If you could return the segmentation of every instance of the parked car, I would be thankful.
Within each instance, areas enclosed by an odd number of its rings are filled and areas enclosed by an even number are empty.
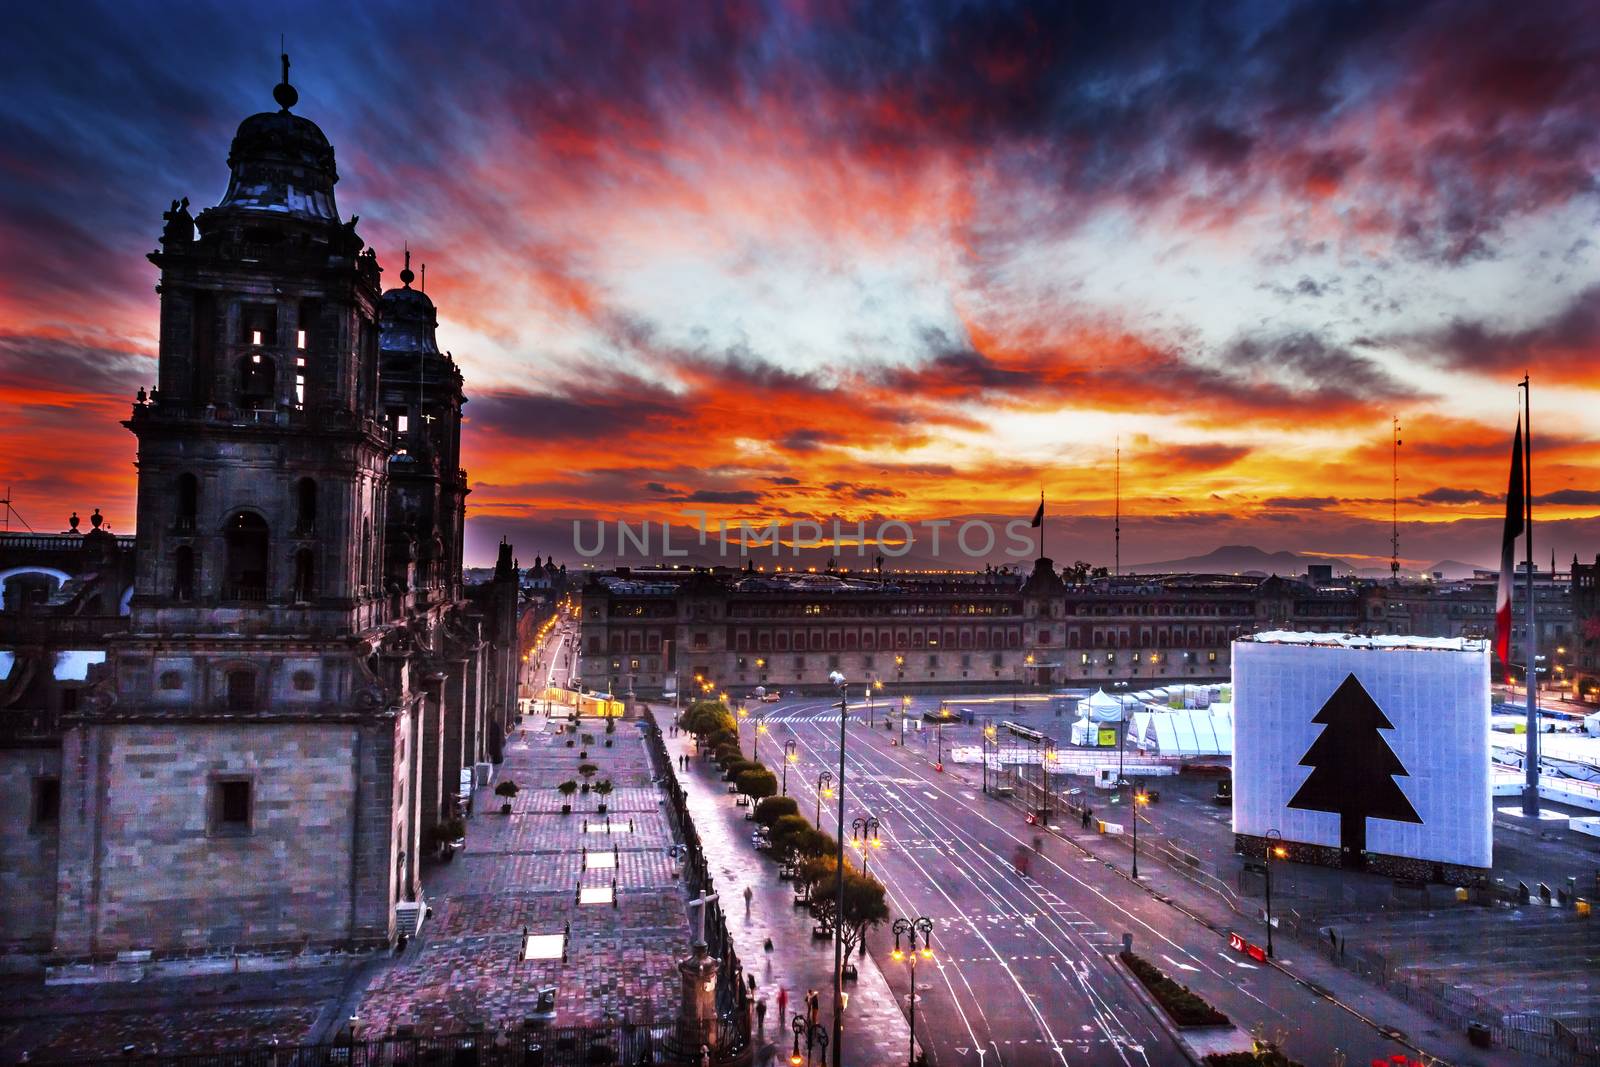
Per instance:
[[[781,698],[780,694],[776,692],[767,692],[760,697],[761,701],[769,703],[778,702]]]

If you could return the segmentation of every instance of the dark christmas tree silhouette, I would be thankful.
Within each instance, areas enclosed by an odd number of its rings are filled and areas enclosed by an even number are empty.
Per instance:
[[[1366,846],[1366,819],[1376,818],[1415,823],[1423,822],[1393,777],[1409,774],[1379,732],[1395,728],[1355,676],[1350,673],[1312,720],[1326,727],[1298,763],[1314,769],[1289,802],[1290,808],[1338,813],[1340,817],[1340,839],[1347,861],[1359,863]]]

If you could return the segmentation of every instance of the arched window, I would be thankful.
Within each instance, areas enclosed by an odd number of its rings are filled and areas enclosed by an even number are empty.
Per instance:
[[[195,526],[198,510],[198,480],[193,473],[185,473],[180,475],[177,481],[177,494],[176,527],[182,531],[192,531]]]
[[[310,548],[301,548],[294,555],[294,599],[298,602],[309,602],[314,598],[316,593],[314,554]]]
[[[224,598],[234,600],[261,601],[266,599],[268,582],[269,534],[266,522],[258,515],[248,512],[237,512],[227,522],[224,531],[227,558],[224,582]]]
[[[315,533],[317,514],[317,483],[308,477],[299,480],[296,485],[296,533],[303,536],[309,536]]]
[[[275,399],[275,366],[271,358],[256,352],[242,357],[239,376],[239,398],[241,406],[252,407],[271,406]]]
[[[173,596],[175,600],[186,601],[193,599],[195,583],[194,553],[192,547],[180,546],[174,554],[174,573]]]

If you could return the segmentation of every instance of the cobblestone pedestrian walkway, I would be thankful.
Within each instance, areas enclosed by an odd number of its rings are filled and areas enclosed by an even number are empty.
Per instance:
[[[555,986],[555,1026],[664,1021],[676,1012],[679,993],[676,965],[689,946],[690,932],[677,863],[666,854],[673,837],[642,737],[633,722],[620,723],[610,748],[592,743],[567,748],[564,736],[547,732],[545,719],[533,717],[510,739],[496,780],[514,780],[522,788],[505,815],[490,786],[479,790],[468,825],[467,848],[450,863],[428,867],[423,891],[433,914],[406,953],[372,979],[356,1010],[366,1035],[386,1034],[408,1025],[417,1034],[455,1032],[480,1024],[490,1030],[519,1027],[536,1012],[540,988]],[[566,936],[566,958],[524,959],[524,933]],[[591,782],[612,781],[614,792],[561,795],[554,786],[580,777],[576,768],[585,762],[597,765]],[[580,892],[614,890],[613,901],[580,902]]]
[[[790,885],[778,879],[776,866],[752,847],[752,825],[718,776],[716,765],[693,758],[694,742],[686,735],[671,736],[672,708],[657,710],[657,720],[663,724],[668,752],[674,758],[690,754],[689,771],[678,771],[710,868],[720,890],[732,898],[723,904],[734,946],[748,973],[757,977],[757,997],[766,999],[765,1043],[773,1044],[779,1060],[787,1059],[792,1038],[788,1021],[779,1019],[776,1005],[780,990],[786,990],[789,1014],[802,1011],[806,991],[816,989],[821,995],[820,1019],[831,1034],[833,955],[832,940],[813,938],[814,921],[805,909],[795,906]],[[859,980],[846,983],[845,1064],[849,1067],[882,1067],[907,1061],[910,1028],[886,980],[870,954],[857,959]],[[753,892],[748,916],[741,895],[747,885]],[[770,937],[773,950],[764,948]]]

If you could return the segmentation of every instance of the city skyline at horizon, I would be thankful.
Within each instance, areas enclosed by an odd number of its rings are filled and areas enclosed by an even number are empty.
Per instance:
[[[1401,418],[1401,558],[1407,566],[1494,558],[1519,376],[1534,375],[1536,558],[1584,556],[1599,539],[1600,252],[1588,236],[1599,219],[1594,30],[1576,5],[1546,3],[1507,16],[1490,5],[1164,9],[1162,15],[929,5],[876,9],[714,6],[591,26],[575,6],[473,19],[475,64],[445,69],[436,58],[468,47],[441,8],[327,19],[308,6],[288,42],[301,114],[322,126],[338,153],[342,215],[355,215],[393,280],[403,242],[431,266],[442,345],[455,351],[468,380],[464,462],[471,476],[468,562],[485,562],[504,533],[520,553],[572,559],[573,520],[677,521],[683,508],[759,522],[1027,516],[1045,488],[1052,557],[1110,563],[1113,453],[1121,451],[1124,565],[1179,558],[1235,543],[1384,564],[1388,560],[1391,415]],[[20,15],[7,62],[30,86],[0,103],[6,238],[0,368],[10,407],[0,477],[35,530],[98,506],[120,532],[133,530],[133,438],[118,426],[136,389],[153,383],[158,308],[147,253],[170,198],[209,207],[224,186],[227,143],[241,118],[270,107],[278,31],[262,14],[202,9],[180,27],[105,8],[83,24],[37,9]],[[65,80],[39,65],[63,54],[82,76]],[[163,50],[163,34],[215,47]]]

